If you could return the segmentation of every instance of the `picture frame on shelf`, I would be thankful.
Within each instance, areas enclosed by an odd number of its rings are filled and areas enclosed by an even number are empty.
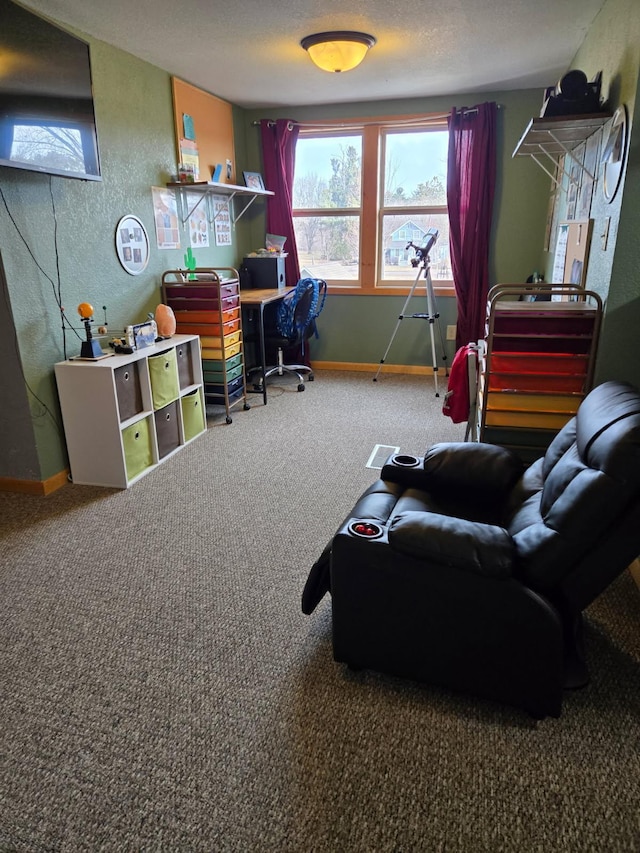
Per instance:
[[[260,173],[256,172],[243,171],[243,175],[245,184],[248,188],[261,190],[265,190],[265,188],[262,176]]]

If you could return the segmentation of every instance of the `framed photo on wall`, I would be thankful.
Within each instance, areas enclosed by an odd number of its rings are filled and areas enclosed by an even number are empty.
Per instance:
[[[131,275],[138,275],[146,269],[149,259],[149,252],[150,248],[148,236],[145,227],[139,218],[133,215],[126,215],[121,218],[117,224],[115,234],[116,251],[120,262],[125,271]]]

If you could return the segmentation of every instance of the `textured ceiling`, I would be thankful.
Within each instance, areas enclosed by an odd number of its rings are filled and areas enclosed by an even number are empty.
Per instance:
[[[422,0],[362,0],[348,11],[343,0],[275,0],[233,0],[229,3],[201,0],[51,0],[29,0],[22,5],[133,54],[239,106],[251,108],[380,100],[550,86],[566,70],[605,0],[449,0],[433,5]],[[332,29],[356,29],[375,35],[377,42],[358,69],[342,74],[329,74],[316,69],[298,43],[306,35]]]

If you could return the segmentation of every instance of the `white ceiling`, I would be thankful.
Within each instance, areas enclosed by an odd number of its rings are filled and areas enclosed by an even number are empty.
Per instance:
[[[392,99],[539,87],[552,86],[568,67],[605,0],[444,0],[436,5],[420,0],[362,0],[347,11],[344,0],[229,0],[107,0],[23,0],[23,5],[135,55],[215,95],[246,108],[259,108]],[[335,29],[361,30],[378,38],[360,68],[341,74],[331,74],[316,69],[298,43],[305,35]]]

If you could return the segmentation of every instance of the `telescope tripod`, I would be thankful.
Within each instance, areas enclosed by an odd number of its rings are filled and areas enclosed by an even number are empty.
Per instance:
[[[442,353],[442,359],[445,363],[445,375],[448,375],[447,358],[445,346],[439,321],[439,314],[436,307],[436,301],[430,271],[430,262],[428,254],[419,255],[421,262],[416,277],[405,302],[383,357],[380,361],[380,365],[373,379],[376,382],[384,364],[403,319],[428,319],[434,378],[435,396],[439,398],[438,375],[438,365],[434,332],[434,325],[437,325]],[[409,314],[405,313],[422,275],[426,280],[427,313],[420,312]],[[418,261],[414,264],[418,267]]]

